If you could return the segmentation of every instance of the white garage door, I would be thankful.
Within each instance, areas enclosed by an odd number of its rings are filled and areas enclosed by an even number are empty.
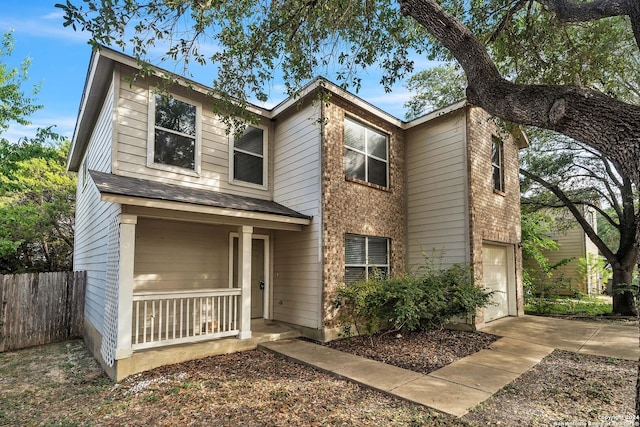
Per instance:
[[[484,308],[484,321],[486,322],[510,315],[509,314],[508,293],[508,265],[507,246],[486,245],[486,243],[483,247],[483,273],[484,287],[495,292],[492,297],[492,304]]]

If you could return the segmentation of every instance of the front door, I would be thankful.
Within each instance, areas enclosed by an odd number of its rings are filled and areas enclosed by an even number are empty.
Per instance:
[[[254,235],[252,242],[252,250],[251,293],[251,318],[268,318],[268,313],[269,292],[268,271],[268,236],[258,235]],[[233,232],[232,237],[233,253],[231,266],[233,286],[238,287],[238,237]]]
[[[265,240],[261,239],[252,239],[252,270],[251,275],[252,279],[251,286],[251,318],[264,318],[265,294],[265,289],[264,248]]]

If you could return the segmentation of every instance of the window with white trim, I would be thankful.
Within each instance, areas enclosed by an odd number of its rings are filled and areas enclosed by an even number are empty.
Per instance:
[[[389,238],[345,234],[345,284],[353,283],[360,280],[372,278],[376,275],[388,276],[389,272]]]
[[[170,95],[152,94],[150,98],[150,112],[149,117],[154,121],[150,123],[149,145],[148,154],[148,166],[180,172],[185,171],[199,172],[200,124],[201,113],[199,105],[182,100]]]
[[[266,186],[267,158],[266,154],[267,150],[267,132],[264,128],[247,125],[240,137],[231,133],[231,137],[232,158],[231,163],[233,182],[239,182],[263,187]]]
[[[344,164],[344,170],[347,177],[353,178],[364,181],[384,187],[388,187],[388,137],[384,134],[349,118],[345,118],[344,125],[344,141],[345,145]]]
[[[492,139],[492,180],[494,189],[500,191],[504,191],[503,160],[503,145],[501,140],[494,136]]]
[[[85,157],[84,161],[82,162],[82,166],[80,175],[81,175],[82,188],[85,188],[87,184],[88,180],[88,158]]]

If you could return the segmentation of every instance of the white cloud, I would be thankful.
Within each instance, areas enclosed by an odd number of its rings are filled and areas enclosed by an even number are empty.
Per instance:
[[[72,42],[86,42],[89,38],[89,33],[80,31],[75,31],[70,27],[63,27],[62,17],[54,14],[49,14],[36,19],[26,19],[18,17],[11,17],[0,20],[0,27],[4,31],[8,29],[14,30],[15,34],[22,34],[38,38],[55,39],[59,39]]]
[[[42,19],[49,20],[57,20],[61,22],[64,17],[64,13],[61,11],[55,11],[57,12],[52,12],[48,14],[42,16]]]
[[[63,116],[40,114],[36,113],[31,119],[31,124],[27,125],[22,125],[15,123],[11,123],[8,129],[0,134],[0,137],[15,143],[22,138],[35,136],[38,128],[45,128],[54,125],[52,130],[68,139],[72,139],[76,121],[76,117]]]

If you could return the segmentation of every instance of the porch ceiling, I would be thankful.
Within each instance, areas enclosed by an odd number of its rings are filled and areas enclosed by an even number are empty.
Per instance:
[[[236,219],[243,219],[294,225],[309,225],[312,218],[272,201],[224,193],[216,191],[197,189],[142,179],[111,174],[90,170],[90,175],[101,195],[101,199],[126,205],[194,213],[207,214]]]

